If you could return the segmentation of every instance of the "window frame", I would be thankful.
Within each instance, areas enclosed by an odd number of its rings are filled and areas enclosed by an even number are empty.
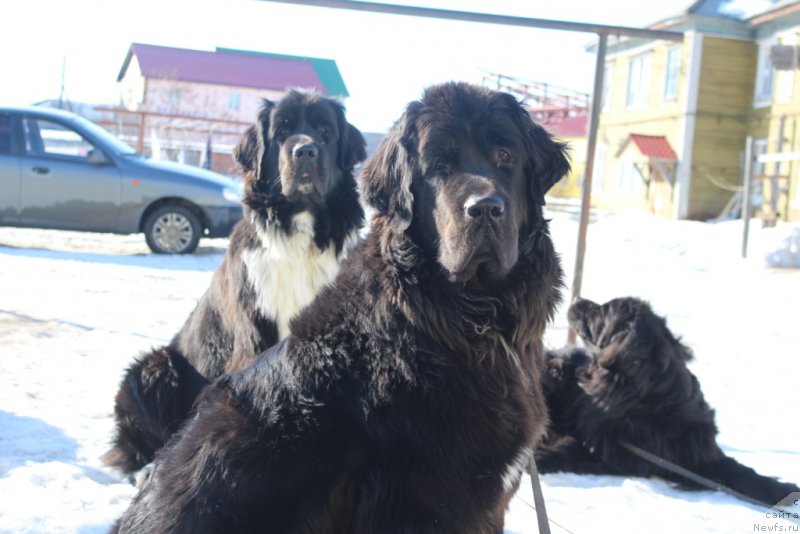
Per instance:
[[[623,156],[619,161],[619,166],[617,170],[617,192],[621,197],[633,199],[642,197],[645,189],[643,181],[636,167],[633,158]]]
[[[46,158],[65,161],[88,162],[89,154],[93,151],[103,152],[99,147],[82,133],[69,125],[53,119],[30,115],[26,115],[21,118],[22,131],[25,139],[24,148],[25,155],[40,158]],[[41,123],[52,124],[65,131],[75,135],[81,140],[80,146],[85,147],[83,155],[49,150],[46,138],[42,133]]]
[[[0,156],[19,156],[19,142],[18,140],[19,136],[17,126],[18,121],[16,116],[11,113],[0,113],[0,120],[8,119],[8,125],[9,147],[9,152],[0,152]]]
[[[595,149],[595,153],[593,167],[591,190],[592,194],[604,194],[605,190],[606,159],[608,151],[608,147],[605,143],[597,142]]]
[[[663,92],[663,100],[666,102],[672,102],[677,101],[678,97],[680,74],[682,63],[682,48],[680,45],[672,46],[667,49],[665,71],[665,76]],[[675,58],[674,65],[672,59]]]
[[[753,176],[762,176],[766,174],[766,163],[758,162],[756,158],[767,153],[768,149],[768,138],[759,138],[754,140],[753,151],[753,156],[754,160],[752,172]]]
[[[626,98],[626,109],[639,109],[648,107],[652,80],[652,50],[629,57],[628,80]],[[634,70],[637,63],[639,67],[636,71],[636,75],[634,78]]]
[[[787,103],[792,101],[794,95],[795,75],[794,69],[790,70],[775,70],[773,67],[774,77],[774,101],[778,103]],[[780,44],[793,46],[797,46],[797,34],[787,34],[780,38]]]
[[[601,105],[601,111],[607,111],[611,110],[612,103],[611,99],[613,90],[614,62],[610,61],[605,63],[604,67],[603,90]]]
[[[231,91],[228,96],[228,105],[227,103],[228,110],[237,112],[241,111],[241,93],[237,91]]]
[[[173,87],[169,89],[167,97],[167,102],[168,106],[172,109],[177,109],[180,107],[181,99],[181,89],[177,87]]]
[[[770,48],[777,42],[774,36],[770,38],[758,42],[758,59],[756,69],[754,89],[754,107],[765,107],[771,105],[774,99],[775,91],[776,72],[770,60]]]

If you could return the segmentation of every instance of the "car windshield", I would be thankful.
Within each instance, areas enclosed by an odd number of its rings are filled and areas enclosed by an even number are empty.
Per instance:
[[[100,126],[82,117],[76,117],[75,121],[79,123],[82,128],[86,130],[91,134],[104,140],[107,146],[109,146],[113,149],[115,153],[119,155],[138,156],[139,154],[135,149],[112,134]]]

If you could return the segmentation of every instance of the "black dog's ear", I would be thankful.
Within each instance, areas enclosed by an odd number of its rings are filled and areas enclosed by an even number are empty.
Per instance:
[[[338,160],[339,168],[345,171],[352,171],[354,166],[366,159],[366,142],[361,132],[354,126],[345,120],[344,109],[340,107],[338,112],[340,137],[338,143],[339,150],[338,155]]]
[[[269,133],[271,112],[275,104],[267,99],[263,99],[263,104],[255,123],[248,128],[239,140],[233,152],[233,158],[245,174],[251,174],[257,180],[260,176],[261,164],[269,142]]]
[[[551,187],[569,173],[571,169],[566,143],[555,141],[551,135],[543,128],[532,121],[530,114],[525,113],[532,126],[528,132],[532,140],[534,148],[533,154],[529,153],[529,158],[533,156],[536,171],[534,179],[531,183],[531,195],[534,201],[541,205],[545,204],[544,196]]]
[[[258,145],[258,137],[257,130],[255,125],[250,125],[242,135],[238,141],[233,151],[233,159],[244,173],[254,172],[257,165]]]
[[[529,112],[511,95],[505,95],[509,100],[513,101],[513,106],[516,110],[516,121],[523,134],[525,149],[527,153],[527,171],[530,177],[530,194],[533,201],[541,206],[545,204],[544,195],[553,185],[570,172],[570,163],[566,143],[556,141],[544,128],[534,122]]]
[[[411,224],[413,209],[413,196],[411,188],[416,168],[413,155],[416,151],[417,142],[416,119],[422,107],[422,102],[413,102],[408,105],[404,114],[393,126],[387,136],[367,162],[360,174],[364,198],[376,211],[389,219],[395,231],[402,232]]]

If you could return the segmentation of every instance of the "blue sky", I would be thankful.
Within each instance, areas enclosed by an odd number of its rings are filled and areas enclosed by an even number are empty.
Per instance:
[[[594,35],[364,13],[245,0],[135,0],[72,0],[29,0],[4,5],[4,29],[0,34],[0,105],[27,104],[60,95],[62,63],[65,67],[65,95],[73,101],[116,103],[120,94],[116,78],[131,42],[211,50],[216,46],[336,59],[351,96],[347,103],[350,120],[364,131],[385,131],[400,114],[408,101],[418,98],[425,86],[450,79],[478,82],[487,70],[589,92],[592,83],[594,58],[584,47],[594,40]],[[435,0],[404,3],[440,8],[639,27],[677,12],[686,2],[626,0],[562,0],[554,1],[526,0]]]

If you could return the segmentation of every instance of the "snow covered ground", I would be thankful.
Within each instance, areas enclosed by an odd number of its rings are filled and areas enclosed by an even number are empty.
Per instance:
[[[224,253],[225,240],[203,241],[197,254],[183,258],[149,255],[142,237],[0,228],[0,532],[105,532],[134,495],[134,488],[98,461],[111,435],[113,398],[124,369],[136,353],[169,340],[190,312]],[[729,454],[762,472],[800,483],[800,319],[800,269],[769,267],[773,265],[800,265],[800,228],[787,225],[765,231],[753,220],[748,260],[740,259],[742,222],[711,224],[659,220],[646,215],[597,215],[590,226],[582,295],[600,301],[629,294],[645,298],[697,354],[691,369],[698,375],[708,401],[716,408],[720,442]],[[543,487],[554,533],[734,533],[800,530],[797,525],[767,516],[765,511],[716,492],[681,492],[658,480],[556,474],[543,476]],[[572,277],[577,233],[576,210],[551,210],[553,235],[570,281]],[[506,533],[537,533],[529,480],[525,479],[507,517]],[[549,346],[563,346],[567,335],[564,305],[546,336]]]

